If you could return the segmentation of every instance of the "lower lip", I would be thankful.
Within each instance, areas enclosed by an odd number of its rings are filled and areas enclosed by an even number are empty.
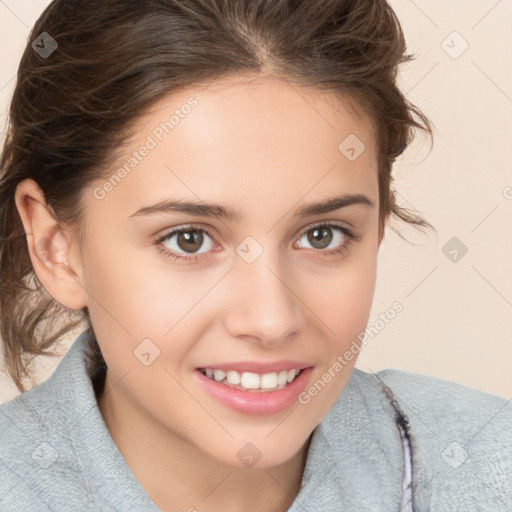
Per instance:
[[[197,369],[194,372],[200,382],[209,393],[218,400],[232,409],[238,412],[249,415],[265,415],[277,413],[288,408],[298,400],[298,396],[304,389],[308,379],[312,372],[313,368],[309,367],[304,369],[292,382],[277,390],[260,392],[256,391],[243,391],[217,382],[207,377]]]

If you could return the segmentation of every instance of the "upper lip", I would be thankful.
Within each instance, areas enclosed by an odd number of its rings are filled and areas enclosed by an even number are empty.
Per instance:
[[[305,369],[313,365],[303,361],[283,360],[277,360],[279,361],[267,362],[260,362],[246,361],[212,364],[204,365],[198,368],[206,369],[206,368],[222,370],[226,372],[228,371],[249,372],[261,374],[279,372],[284,370],[299,369]]]

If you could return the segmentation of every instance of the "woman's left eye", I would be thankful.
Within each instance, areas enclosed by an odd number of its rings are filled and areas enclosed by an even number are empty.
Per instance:
[[[306,239],[309,244],[313,245],[312,249],[317,249],[325,256],[332,256],[344,254],[348,251],[350,245],[360,238],[353,231],[339,224],[328,223],[330,224],[317,224],[316,226],[310,227],[302,235],[299,240]]]
[[[175,229],[157,239],[154,243],[166,256],[172,259],[192,263],[207,255],[216,245],[213,235],[206,228],[191,225]],[[359,240],[360,236],[341,224],[333,223],[320,223],[310,227],[300,236],[299,241],[305,238],[312,247],[315,256],[321,257],[338,256],[344,255],[352,243]],[[206,242],[207,247],[203,250],[199,250]],[[300,247],[304,247],[301,242]]]

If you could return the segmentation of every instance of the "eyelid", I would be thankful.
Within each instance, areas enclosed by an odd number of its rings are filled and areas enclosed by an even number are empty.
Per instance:
[[[349,233],[354,235],[354,237],[357,236],[353,228],[349,225],[345,225],[348,224],[338,220],[322,220],[320,221],[316,221],[309,224],[305,227],[300,230],[296,233],[295,237],[302,237],[306,233],[316,227],[327,226],[327,227],[332,226],[337,227]]]
[[[212,229],[206,226],[192,223],[187,223],[185,224],[181,224],[173,228],[171,228],[162,235],[155,235],[153,238],[153,243],[160,243],[169,238],[174,234],[180,232],[190,230],[190,231],[194,230],[203,231],[207,233],[216,243],[218,243],[216,239]]]
[[[216,240],[216,236],[213,232],[213,229],[206,225],[191,223],[184,223],[170,229],[161,235],[156,235],[152,238],[154,243],[160,243],[164,240],[169,238],[173,234],[177,232],[195,229],[206,232],[216,243],[220,243]],[[295,233],[294,238],[299,238],[312,229],[316,227],[323,226],[333,225],[344,229],[356,237],[358,237],[353,228],[338,220],[320,220],[309,224],[299,230]]]

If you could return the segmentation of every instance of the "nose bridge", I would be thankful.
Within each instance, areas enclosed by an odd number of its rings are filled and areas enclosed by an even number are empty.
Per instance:
[[[226,327],[233,336],[245,335],[259,339],[259,342],[269,345],[280,343],[303,326],[303,321],[299,300],[293,292],[293,283],[289,282],[289,273],[283,271],[286,267],[280,261],[276,250],[266,248],[251,263],[242,256],[236,258],[235,267],[231,273],[231,289],[233,294],[229,310],[226,314]]]

